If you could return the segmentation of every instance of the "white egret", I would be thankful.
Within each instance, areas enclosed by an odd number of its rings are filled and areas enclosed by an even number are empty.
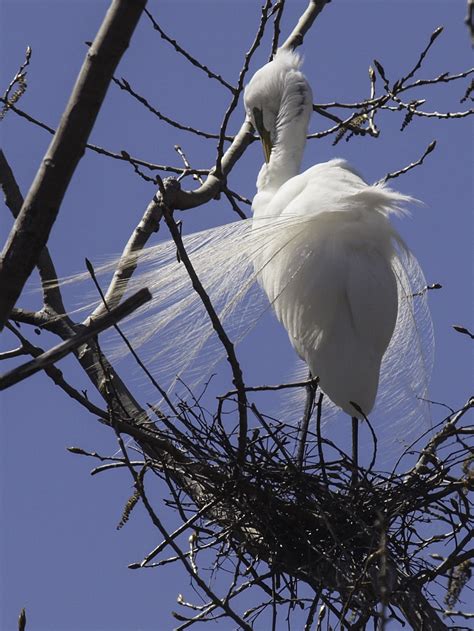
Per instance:
[[[299,356],[305,361],[326,395],[352,417],[361,417],[352,400],[367,416],[374,404],[380,377],[380,396],[386,419],[395,407],[404,431],[413,425],[410,416],[417,404],[417,398],[426,395],[426,385],[431,366],[431,324],[424,294],[414,300],[412,296],[426,285],[419,266],[387,218],[390,214],[402,212],[402,206],[411,199],[381,184],[370,186],[343,160],[335,160],[314,166],[298,176],[312,105],[311,89],[300,69],[300,58],[295,52],[280,50],[272,61],[256,72],[245,91],[246,112],[260,134],[266,158],[257,180],[258,192],[253,202],[254,218],[184,236],[184,244],[192,263],[232,341],[239,342],[268,307],[254,280],[258,279]],[[184,376],[191,386],[207,378],[223,355],[207,344],[214,337],[211,324],[182,264],[176,258],[175,243],[169,241],[144,249],[140,256],[140,269],[127,284],[129,292],[147,285],[154,299],[132,317],[127,332],[135,346],[146,346],[146,359],[162,359],[157,377],[170,390],[176,382],[176,375]],[[113,271],[116,260],[96,271]],[[112,356],[119,357],[126,352],[112,347]]]
[[[407,198],[382,186],[368,186],[344,160],[335,160],[314,166],[298,176],[312,109],[312,91],[300,68],[300,57],[294,52],[282,50],[273,59],[256,73],[247,87],[244,98],[247,113],[262,139],[266,161],[259,174],[257,182],[258,192],[253,201],[254,222],[258,225],[300,215],[302,222],[292,223],[290,244],[282,248],[278,239],[274,239],[257,259],[256,268],[261,267],[260,281],[299,356],[307,363],[313,375],[319,376],[321,387],[334,403],[353,416],[360,415],[350,403],[355,401],[367,415],[372,409],[377,391],[381,361],[394,331],[398,310],[397,281],[391,264],[395,255],[393,241],[401,241],[386,216]]]
[[[247,115],[258,132],[263,144],[265,159],[257,180],[257,194],[253,201],[254,224],[259,230],[278,221],[287,226],[287,231],[270,240],[254,260],[259,280],[298,355],[305,361],[313,375],[318,376],[321,388],[336,405],[353,417],[353,429],[357,431],[357,419],[368,415],[373,408],[378,388],[381,363],[394,332],[401,300],[406,297],[398,286],[397,273],[400,263],[396,248],[406,248],[389,220],[388,215],[400,210],[400,204],[411,200],[383,185],[370,186],[343,160],[338,159],[313,166],[298,176],[313,105],[311,88],[301,71],[299,54],[280,49],[272,61],[256,72],[246,89],[244,99]]]

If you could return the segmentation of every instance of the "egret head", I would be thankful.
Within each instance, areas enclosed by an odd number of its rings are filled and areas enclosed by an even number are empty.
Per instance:
[[[272,149],[275,145],[284,126],[291,120],[300,119],[305,135],[312,108],[312,94],[311,89],[304,75],[299,69],[302,63],[299,55],[293,51],[280,49],[272,60],[256,72],[245,89],[244,102],[247,116],[259,135],[263,145],[265,160],[269,162]]]

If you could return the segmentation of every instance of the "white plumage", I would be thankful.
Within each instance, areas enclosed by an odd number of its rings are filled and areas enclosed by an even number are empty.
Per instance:
[[[382,185],[370,186],[342,159],[316,165],[298,175],[312,109],[312,92],[300,68],[300,58],[295,52],[279,51],[273,60],[257,72],[245,91],[245,103],[247,114],[261,135],[267,161],[259,173],[253,206],[255,226],[260,229],[277,222],[284,222],[288,230],[281,230],[278,238],[271,239],[254,260],[260,282],[298,354],[308,365],[313,375],[319,377],[321,388],[335,404],[352,416],[361,415],[349,402],[355,402],[366,415],[372,410],[376,396],[382,359],[392,337],[397,319],[399,298],[394,268],[399,261],[394,245],[405,246],[387,218],[390,213],[400,210],[400,204],[410,199]]]

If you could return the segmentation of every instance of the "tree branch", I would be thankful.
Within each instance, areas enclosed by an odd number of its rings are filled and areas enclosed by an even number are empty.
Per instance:
[[[127,299],[118,306],[92,321],[88,326],[84,326],[78,333],[32,360],[0,376],[0,390],[3,390],[46,368],[63,358],[100,333],[109,328],[151,299],[151,293],[145,288],[140,290],[135,294]]]
[[[64,195],[77,165],[84,152],[86,143],[98,114],[117,64],[128,46],[131,37],[146,4],[146,0],[113,0],[94,42],[88,52],[56,133],[47,151],[5,246],[0,259],[0,331],[14,306],[25,283],[36,264],[41,251],[47,242],[49,234],[57,216]]]

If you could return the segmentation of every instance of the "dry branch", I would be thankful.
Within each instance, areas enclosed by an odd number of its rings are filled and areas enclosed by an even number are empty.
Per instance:
[[[116,67],[127,47],[136,25],[146,4],[146,0],[113,0],[95,40],[87,54],[57,131],[48,149],[5,246],[0,259],[0,331],[14,306],[26,281],[31,273],[46,242],[57,215],[64,195],[77,165],[84,152],[86,143],[99,111]]]
[[[93,320],[88,326],[84,326],[78,333],[34,359],[0,376],[0,390],[3,390],[17,383],[55,363],[77,349],[100,333],[113,326],[119,321],[130,314],[151,299],[151,293],[146,288],[140,290],[113,309]]]

